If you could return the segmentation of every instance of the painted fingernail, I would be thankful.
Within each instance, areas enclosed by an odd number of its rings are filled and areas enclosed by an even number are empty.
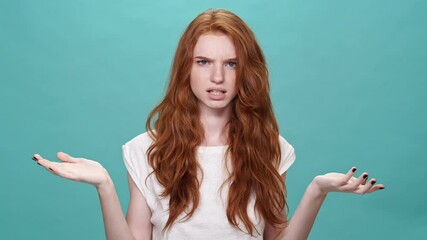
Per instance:
[[[375,179],[374,181],[373,179],[371,182],[372,185],[376,183]]]
[[[363,177],[365,179],[369,178],[368,177],[368,174],[364,174]]]
[[[37,158],[33,156],[32,159],[32,160],[37,161],[39,160]]]
[[[355,172],[356,170],[355,166],[352,170],[352,172]]]
[[[37,162],[38,165],[42,165],[41,164]]]
[[[385,187],[379,187],[379,189],[385,189]]]

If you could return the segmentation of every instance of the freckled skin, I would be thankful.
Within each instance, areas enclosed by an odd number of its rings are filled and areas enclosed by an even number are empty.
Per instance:
[[[193,53],[193,60],[190,79],[191,89],[199,101],[200,112],[223,111],[230,111],[231,107],[230,103],[237,94],[236,83],[236,53],[234,45],[231,39],[226,35],[219,33],[208,33],[200,36],[195,46]],[[210,92],[212,89],[217,91]]]

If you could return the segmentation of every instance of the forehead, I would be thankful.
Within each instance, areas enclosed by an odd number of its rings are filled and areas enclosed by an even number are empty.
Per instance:
[[[194,56],[201,56],[213,58],[217,57],[222,58],[235,58],[236,56],[235,47],[233,42],[230,37],[222,33],[214,33],[210,32],[212,33],[207,33],[200,36],[194,48],[193,52]]]

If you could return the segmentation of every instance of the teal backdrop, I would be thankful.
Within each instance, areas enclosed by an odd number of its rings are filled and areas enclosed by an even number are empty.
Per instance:
[[[104,239],[103,222],[95,187],[62,179],[48,173],[30,159],[34,152],[53,160],[57,151],[64,151],[76,156],[97,160],[108,170],[115,184],[125,213],[129,198],[125,168],[122,160],[121,145],[145,130],[145,121],[149,112],[163,96],[173,55],[180,35],[191,20],[199,13],[210,8],[223,8],[233,11],[246,21],[256,34],[268,61],[271,77],[271,94],[282,134],[297,150],[297,160],[288,172],[287,184],[290,215],[294,211],[306,187],[314,176],[332,171],[344,172],[356,165],[361,173],[364,169],[386,186],[386,190],[370,195],[359,195],[332,193],[326,198],[309,239],[425,239],[427,231],[427,157],[425,146],[427,142],[427,27],[427,0],[370,0],[348,1],[344,0],[230,1],[42,0],[38,1],[2,0],[0,4],[0,141],[0,239]]]

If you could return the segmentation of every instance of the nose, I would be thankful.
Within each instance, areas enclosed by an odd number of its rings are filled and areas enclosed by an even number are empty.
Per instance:
[[[213,82],[217,84],[222,83],[224,80],[224,67],[219,64],[215,64],[212,69],[211,76],[211,82]]]

